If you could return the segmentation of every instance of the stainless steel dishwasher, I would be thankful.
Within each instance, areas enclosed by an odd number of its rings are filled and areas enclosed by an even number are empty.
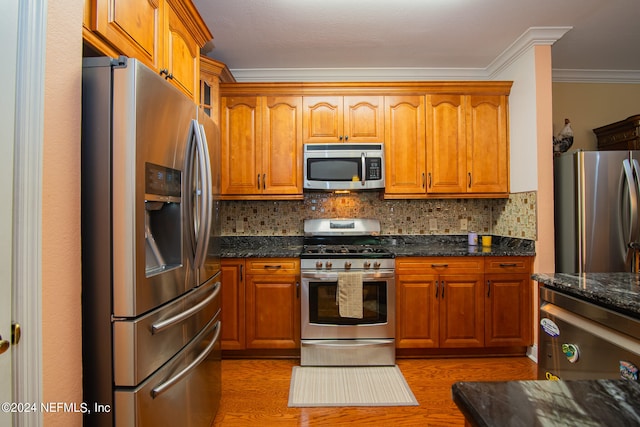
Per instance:
[[[637,381],[640,362],[640,320],[595,304],[541,286],[540,291],[540,317],[538,371],[539,379],[559,380],[625,378]]]

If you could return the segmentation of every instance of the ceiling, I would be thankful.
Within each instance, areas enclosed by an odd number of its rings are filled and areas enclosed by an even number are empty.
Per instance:
[[[521,46],[536,44],[552,44],[552,62],[554,81],[563,78],[576,81],[601,80],[640,82],[640,3],[636,0],[192,0],[215,37],[204,49],[205,54],[226,64],[238,80],[335,80],[356,75],[364,79],[413,79],[423,77],[481,78],[490,75],[492,69]]]

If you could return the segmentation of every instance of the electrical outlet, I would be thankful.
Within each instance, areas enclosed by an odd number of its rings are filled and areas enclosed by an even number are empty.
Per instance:
[[[236,222],[236,233],[243,233],[244,231],[244,223],[242,219],[237,219]]]
[[[466,231],[468,228],[468,222],[466,218],[462,219],[460,219],[460,230],[462,231]]]
[[[435,219],[430,219],[429,222],[429,227],[430,231],[437,231],[438,227],[437,226],[437,220]]]

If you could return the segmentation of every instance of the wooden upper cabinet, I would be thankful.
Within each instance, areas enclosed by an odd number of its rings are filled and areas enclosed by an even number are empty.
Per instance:
[[[223,97],[221,103],[222,169],[222,193],[225,198],[256,198],[250,196],[279,196],[283,198],[302,197],[302,98],[298,96],[291,97]]]
[[[259,97],[222,97],[221,102],[221,156],[222,194],[253,194],[257,193],[259,167],[261,163],[259,146],[261,134],[261,122],[259,118]]]
[[[84,41],[99,53],[114,57],[121,55],[137,59],[158,72],[197,103],[200,101],[199,88],[199,80],[200,48],[213,37],[191,0],[84,0],[83,35]]]
[[[383,124],[383,96],[305,96],[303,100],[304,120],[303,128],[304,132],[303,142],[308,143],[373,142],[382,142],[384,137]]]
[[[427,95],[426,119],[427,145],[427,192],[432,193],[466,193],[467,166],[467,143],[466,139],[464,99],[463,95]]]
[[[385,187],[385,195],[397,194],[407,198],[413,195],[424,195],[426,191],[426,179],[425,162],[426,156],[425,133],[425,96],[401,95],[403,96],[385,96],[385,160],[386,166]]]
[[[266,97],[263,105],[262,148],[263,194],[283,194],[302,195],[302,180],[303,176],[302,151],[302,97],[291,96],[293,97]]]
[[[508,193],[509,187],[508,117],[506,96],[478,95],[467,96],[466,105],[467,151],[467,193]]]
[[[197,103],[199,102],[199,91],[200,78],[199,74],[200,54],[200,47],[189,30],[185,22],[177,13],[175,8],[171,3],[167,3],[166,8],[165,38],[164,45],[165,50],[162,63],[160,67],[160,73],[164,75],[169,80]]]
[[[125,56],[137,58],[152,68],[157,69],[159,65],[159,58],[162,53],[162,37],[164,0],[93,0],[93,17],[90,28],[107,40]]]

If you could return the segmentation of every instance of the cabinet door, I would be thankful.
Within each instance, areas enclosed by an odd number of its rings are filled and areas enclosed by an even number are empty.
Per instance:
[[[468,192],[479,193],[508,193],[508,151],[507,96],[467,96],[466,114],[467,134],[467,169],[468,173],[467,180],[467,186]]]
[[[438,323],[437,275],[399,275],[396,284],[396,348],[429,348],[438,347]]]
[[[484,318],[483,275],[440,275],[440,347],[482,347],[484,343]]]
[[[223,259],[221,270],[222,280],[221,339],[222,350],[240,350],[245,349],[245,300],[244,261],[241,259]]]
[[[426,195],[426,184],[425,159],[426,155],[425,134],[425,96],[386,96],[385,101],[385,141],[386,183],[385,194],[392,195]]]
[[[222,194],[257,194],[261,191],[258,187],[258,174],[262,174],[260,167],[262,161],[258,149],[260,145],[261,125],[259,118],[259,97],[223,97],[221,101],[221,134],[222,142],[221,150]]]
[[[162,67],[159,67],[169,76],[169,80],[197,103],[200,102],[198,98],[200,49],[194,38],[190,35],[185,25],[172,8],[171,3],[167,3],[166,6],[165,47],[165,55]]]
[[[465,120],[463,97],[459,95],[448,95],[427,95],[426,113],[427,121],[426,125],[427,141],[427,193],[466,193],[467,172]]]
[[[383,106],[384,98],[381,96],[344,96],[343,139],[344,142],[374,142],[379,143],[384,141],[384,111]]]
[[[319,142],[328,143],[334,143],[343,142],[344,137],[343,130],[343,97],[339,96],[306,97],[303,97],[303,143],[315,143]]]
[[[151,68],[158,69],[160,63],[159,58],[162,54],[160,37],[162,33],[160,30],[163,26],[163,13],[164,1],[144,0],[94,0],[95,10],[95,23],[92,29],[98,33],[112,44],[125,55],[139,59]]]
[[[527,346],[532,344],[532,335],[531,280],[529,274],[486,274],[485,301],[485,343],[486,347],[507,346]]]
[[[303,175],[302,166],[302,97],[266,97],[263,108],[262,143],[262,194],[302,194],[302,181]]]
[[[256,349],[295,349],[300,347],[300,308],[298,294],[297,277],[289,275],[271,274],[269,275],[248,275],[246,285],[246,334],[247,348]]]

